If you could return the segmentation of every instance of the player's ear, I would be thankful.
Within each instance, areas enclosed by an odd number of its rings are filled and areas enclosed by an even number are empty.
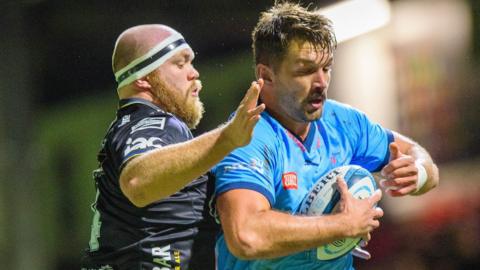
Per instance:
[[[274,80],[274,75],[273,71],[269,66],[262,64],[257,64],[256,67],[256,76],[257,78],[261,78],[264,80],[265,84],[271,84]]]
[[[134,85],[138,88],[139,88],[143,90],[151,89],[152,87],[152,86],[149,81],[147,77],[143,77],[145,78],[138,79],[134,81]]]

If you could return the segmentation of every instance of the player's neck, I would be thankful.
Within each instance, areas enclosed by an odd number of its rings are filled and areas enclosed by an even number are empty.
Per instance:
[[[154,103],[154,98],[152,94],[148,91],[133,91],[129,89],[122,89],[122,91],[119,91],[119,98],[121,99],[134,98],[138,98],[146,100],[150,102]]]
[[[269,110],[267,106],[268,113],[273,116],[281,125],[303,142],[306,138],[308,135],[310,124],[309,122],[300,122],[293,119],[288,116],[284,113],[277,113],[277,112],[273,110]]]
[[[303,142],[305,141],[308,135],[309,130],[310,126],[310,123],[305,123],[293,122],[292,124],[288,125],[284,125],[289,131],[295,135]]]

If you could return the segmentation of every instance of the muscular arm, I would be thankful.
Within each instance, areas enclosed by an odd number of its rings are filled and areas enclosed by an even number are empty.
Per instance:
[[[361,236],[379,226],[377,219],[384,213],[380,210],[372,208],[373,204],[380,199],[381,193],[376,194],[370,198],[362,201],[354,199],[348,192],[345,182],[341,179],[343,191],[340,191],[342,197],[341,204],[341,210],[338,214],[311,217],[303,216],[296,216],[272,210],[268,201],[263,195],[254,191],[245,189],[238,189],[225,192],[218,197],[217,206],[227,245],[232,254],[239,258],[246,259],[274,258],[317,247],[341,238]]]
[[[152,151],[135,158],[127,163],[120,176],[120,187],[129,200],[138,207],[142,207],[173,194],[194,179],[204,173],[223,158],[227,154],[237,147],[248,144],[255,125],[259,119],[259,115],[264,109],[264,105],[257,106],[257,101],[263,82],[253,83],[238,108],[235,116],[225,125],[189,141],[163,147]]]
[[[387,178],[383,185],[392,188],[386,191],[392,196],[417,195],[423,194],[436,187],[439,183],[439,172],[438,168],[427,151],[417,143],[410,139],[398,133],[394,133],[394,141],[390,146],[390,162],[382,170],[382,175]],[[427,174],[427,180],[421,189],[415,192],[418,178],[418,172],[415,166],[415,162],[422,164],[426,170]]]

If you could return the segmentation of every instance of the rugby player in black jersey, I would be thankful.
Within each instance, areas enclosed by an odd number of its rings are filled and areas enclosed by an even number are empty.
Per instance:
[[[265,105],[257,105],[258,96],[263,84],[261,80],[253,82],[239,106],[235,116],[225,124],[196,138],[192,136],[190,129],[197,125],[203,115],[203,106],[199,99],[200,86],[199,74],[192,64],[194,53],[180,33],[165,25],[140,25],[126,30],[117,39],[112,58],[112,66],[118,86],[119,106],[115,119],[109,127],[98,156],[99,168],[93,172],[97,191],[96,200],[92,207],[94,212],[89,245],[82,260],[82,270],[114,270],[215,269],[214,245],[218,227],[208,213],[208,201],[212,191],[207,170],[235,148],[248,144],[254,127]]]

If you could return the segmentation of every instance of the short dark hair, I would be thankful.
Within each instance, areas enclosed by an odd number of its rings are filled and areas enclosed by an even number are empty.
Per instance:
[[[318,50],[318,46],[329,53],[333,53],[337,44],[331,21],[317,12],[309,10],[294,3],[285,2],[283,3],[277,3],[266,12],[262,12],[258,22],[252,33],[252,47],[254,56],[255,64],[263,64],[271,66],[275,69],[279,63],[281,63],[286,54],[290,44],[294,40],[305,42],[309,42]]]

